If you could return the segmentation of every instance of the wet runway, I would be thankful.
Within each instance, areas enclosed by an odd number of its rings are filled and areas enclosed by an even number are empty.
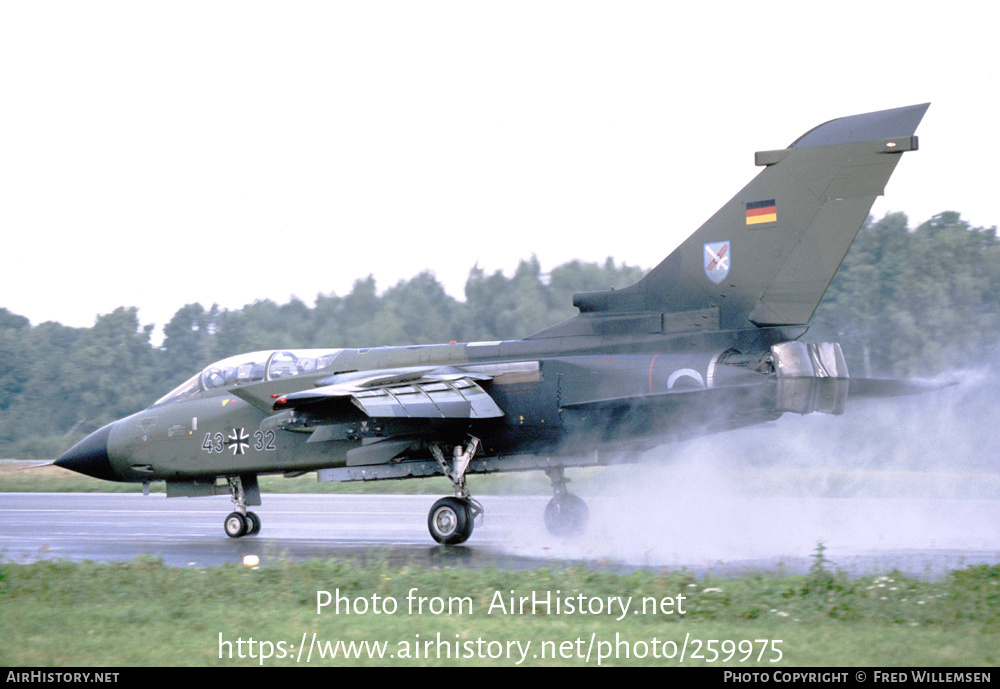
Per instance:
[[[613,569],[684,568],[697,573],[733,574],[760,570],[806,572],[821,541],[825,558],[835,567],[858,575],[897,569],[918,576],[930,576],[972,564],[1000,562],[1000,501],[977,499],[728,497],[712,504],[698,497],[658,505],[614,497],[587,497],[592,517],[585,535],[565,542],[547,533],[541,523],[547,496],[480,496],[487,515],[465,546],[438,547],[426,531],[427,511],[437,496],[359,495],[264,495],[263,505],[256,509],[264,524],[260,535],[233,540],[224,535],[221,522],[232,506],[227,497],[167,500],[163,495],[0,493],[0,557],[17,563],[48,559],[119,561],[143,555],[157,556],[171,566],[209,566],[242,562],[245,555],[258,555],[263,566],[278,559],[348,558],[430,566],[528,568],[582,564]]]

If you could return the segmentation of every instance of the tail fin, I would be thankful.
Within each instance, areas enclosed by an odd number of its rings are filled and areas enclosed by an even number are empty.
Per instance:
[[[881,194],[903,151],[917,150],[915,131],[929,103],[835,119],[809,131],[784,150],[757,152],[755,163],[766,168],[660,264],[636,284],[622,290],[576,294],[573,301],[581,313],[572,327],[568,321],[532,337],[547,337],[608,331],[596,322],[609,319],[621,324],[635,322],[646,328],[659,317],[663,332],[678,332],[693,326],[723,329],[807,324],[866,218],[876,197]]]

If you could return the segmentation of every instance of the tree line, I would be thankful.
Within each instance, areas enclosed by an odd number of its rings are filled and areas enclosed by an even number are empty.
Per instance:
[[[450,296],[429,270],[379,293],[373,276],[357,280],[348,295],[319,295],[312,307],[296,298],[282,305],[265,299],[234,310],[191,304],[181,307],[164,327],[162,345],[152,344],[153,325],[140,323],[137,308],[124,306],[98,318],[91,328],[73,328],[49,321],[32,327],[28,319],[0,307],[0,457],[55,457],[91,430],[143,408],[210,363],[237,353],[282,348],[332,348],[511,339],[523,337],[575,314],[571,296],[576,292],[625,287],[639,279],[647,270],[607,260],[602,264],[573,261],[544,274],[535,257],[521,261],[511,276],[473,266],[466,281],[464,302]],[[948,370],[996,364],[1000,333],[1000,247],[995,228],[972,227],[956,213],[945,212],[912,229],[901,212],[866,222],[813,318],[809,341],[840,341],[853,375],[930,377]]]

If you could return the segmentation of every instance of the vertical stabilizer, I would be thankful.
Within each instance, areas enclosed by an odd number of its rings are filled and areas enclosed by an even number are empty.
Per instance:
[[[608,318],[626,322],[655,322],[657,314],[664,324],[710,319],[716,328],[737,328],[807,324],[876,199],[881,194],[902,153],[917,149],[915,131],[929,104],[923,104],[836,119],[810,130],[786,149],[758,152],[755,161],[763,170],[680,246],[639,282],[622,290],[576,294],[574,300],[582,315],[532,337],[592,334],[604,330],[595,321]],[[644,318],[621,319],[624,314],[647,314]]]

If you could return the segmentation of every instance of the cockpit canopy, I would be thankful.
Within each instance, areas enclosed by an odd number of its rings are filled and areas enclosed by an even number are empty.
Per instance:
[[[213,363],[157,401],[152,406],[158,406],[187,399],[201,392],[221,388],[280,379],[306,374],[328,367],[342,350],[287,350],[267,351],[238,355]]]

